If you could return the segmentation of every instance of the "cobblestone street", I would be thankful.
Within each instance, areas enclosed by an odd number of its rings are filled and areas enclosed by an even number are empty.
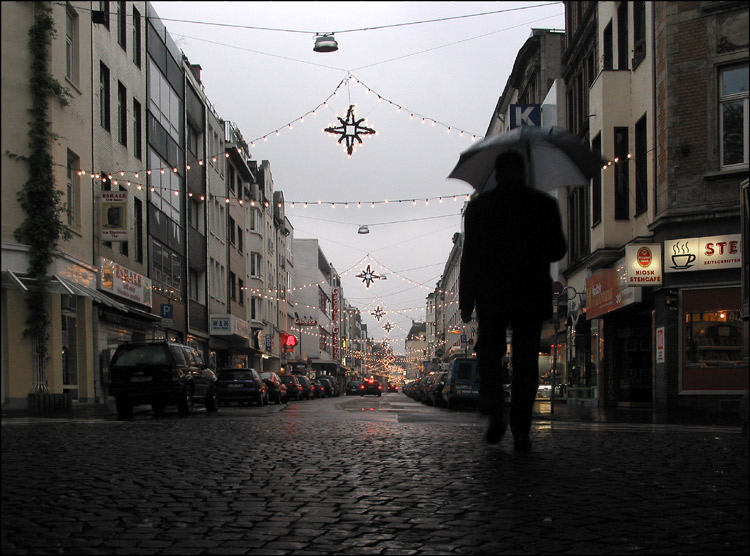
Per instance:
[[[336,398],[261,408],[223,409],[213,416],[202,411],[186,419],[173,414],[158,420],[145,413],[128,422],[105,416],[61,419],[2,418],[2,554],[14,554],[590,554],[748,554],[748,445],[737,427],[612,422],[602,423],[535,416],[531,453],[514,452],[509,437],[493,448],[482,443],[483,423],[475,413],[425,407],[399,394],[390,394],[381,400]]]

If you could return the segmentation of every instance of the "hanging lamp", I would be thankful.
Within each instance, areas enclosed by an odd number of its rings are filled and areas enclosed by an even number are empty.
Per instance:
[[[330,34],[317,34],[315,38],[315,42],[314,49],[315,52],[333,52],[338,50],[338,46],[337,42],[334,38],[332,33]]]

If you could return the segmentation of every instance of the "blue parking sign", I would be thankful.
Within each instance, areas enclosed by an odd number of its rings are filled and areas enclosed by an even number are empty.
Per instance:
[[[541,126],[541,105],[537,104],[511,104],[509,108],[510,122],[509,128],[512,129],[523,125],[534,126]]]
[[[160,316],[163,318],[173,318],[174,312],[174,306],[171,304],[161,304],[160,307]]]

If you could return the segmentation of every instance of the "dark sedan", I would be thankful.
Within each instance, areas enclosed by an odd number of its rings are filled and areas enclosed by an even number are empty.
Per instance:
[[[349,396],[356,395],[360,395],[360,386],[362,385],[362,381],[356,380],[348,381],[345,392],[345,395]]]
[[[217,370],[218,387],[220,399],[225,406],[232,402],[236,402],[241,405],[247,403],[255,403],[259,405],[267,405],[269,400],[266,383],[262,379],[259,373],[253,369],[247,368],[226,368]]]
[[[360,388],[360,396],[369,395],[373,395],[382,396],[382,385],[374,379],[368,379],[363,382]]]

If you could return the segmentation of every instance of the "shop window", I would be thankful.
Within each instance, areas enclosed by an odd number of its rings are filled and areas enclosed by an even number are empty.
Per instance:
[[[685,316],[686,330],[686,368],[699,368],[703,369],[746,366],[746,362],[742,358],[742,322],[739,310],[719,310],[703,312],[686,312]]]
[[[720,110],[721,164],[722,168],[741,166],[748,166],[748,129],[750,129],[748,125],[748,65],[724,68],[720,69]]]
[[[61,295],[62,325],[62,348],[61,352],[62,362],[62,374],[63,392],[71,394],[73,400],[78,400],[77,344],[77,323],[76,299],[74,296],[66,295]]]
[[[680,388],[683,393],[716,391],[725,392],[744,392],[748,388],[747,357],[747,347],[742,345],[746,334],[746,324],[741,319],[741,295],[739,287],[686,290],[681,291],[681,314],[682,326],[680,342],[681,366]]]

